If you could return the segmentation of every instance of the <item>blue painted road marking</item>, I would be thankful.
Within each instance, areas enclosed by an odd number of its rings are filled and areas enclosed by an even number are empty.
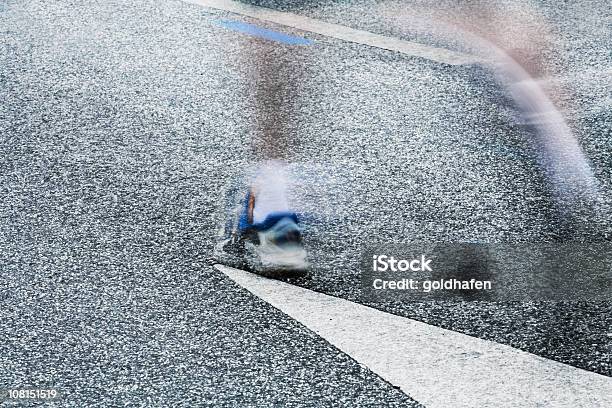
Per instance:
[[[225,20],[220,20],[216,22],[222,26],[229,29],[250,35],[258,37],[291,45],[311,45],[313,41],[300,37],[293,36],[267,29],[262,28],[255,25],[250,24],[237,21]]]

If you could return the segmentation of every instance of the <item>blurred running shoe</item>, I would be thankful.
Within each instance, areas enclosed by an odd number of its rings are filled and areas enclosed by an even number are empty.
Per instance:
[[[297,215],[292,212],[274,212],[268,215],[263,222],[253,223],[253,212],[256,198],[253,193],[249,192],[243,202],[239,204],[238,211],[234,210],[220,235],[220,240],[215,247],[213,256],[215,260],[225,265],[248,270],[266,277],[277,278],[288,278],[304,276],[308,270],[307,254],[302,244],[301,231]]]

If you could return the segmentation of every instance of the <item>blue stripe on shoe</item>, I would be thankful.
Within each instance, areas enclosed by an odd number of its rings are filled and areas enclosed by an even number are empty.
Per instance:
[[[265,231],[272,227],[279,221],[285,218],[289,218],[298,225],[299,221],[297,214],[293,212],[275,212],[268,215],[265,220],[259,223],[252,224],[252,227],[259,231]]]
[[[262,222],[256,223],[250,223],[248,219],[249,204],[251,193],[250,191],[245,197],[242,206],[242,210],[238,222],[238,229],[241,231],[245,231],[248,229],[253,228],[259,231],[264,231],[274,226],[279,221],[284,218],[288,218],[297,224],[299,223],[298,215],[294,212],[274,212],[268,215]]]
[[[244,231],[251,227],[253,225],[249,223],[248,218],[248,213],[249,209],[248,209],[251,192],[249,192],[244,199],[242,211],[239,218],[238,224],[238,228],[240,231]]]

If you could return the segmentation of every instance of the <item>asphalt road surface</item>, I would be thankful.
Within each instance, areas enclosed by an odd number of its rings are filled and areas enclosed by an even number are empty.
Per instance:
[[[0,67],[0,268],[0,387],[57,387],[63,395],[60,406],[154,405],[159,406],[227,405],[346,406],[419,406],[415,401],[284,314],[235,285],[210,265],[222,193],[242,172],[257,163],[250,146],[257,109],[249,79],[252,67],[243,60],[245,45],[284,65],[283,79],[299,88],[299,101],[286,104],[296,138],[291,150],[295,206],[305,215],[306,244],[314,268],[310,277],[293,283],[350,300],[360,301],[358,261],[365,243],[417,240],[488,242],[554,242],[567,238],[567,223],[560,217],[529,139],[529,129],[515,122],[516,108],[490,71],[476,65],[452,66],[288,28],[179,1],[135,1],[3,1],[0,5],[2,48]],[[372,304],[379,309],[514,347],[611,377],[612,309],[610,303],[457,303],[421,304],[389,302]],[[597,40],[611,36],[602,23],[610,16],[604,1],[583,8],[543,3],[540,9],[555,23],[568,59],[566,80],[577,84],[568,116],[604,192],[597,208],[573,224],[571,240],[608,241],[612,238],[610,137],[612,124],[609,101],[609,44]],[[420,34],[394,31],[375,18],[380,12],[372,1],[355,4],[300,2],[293,12],[344,25],[436,46],[453,46]],[[219,23],[227,18],[310,39],[311,45],[296,47],[239,33]],[[591,24],[575,25],[577,12],[589,16]],[[257,3],[276,8],[274,1]]]

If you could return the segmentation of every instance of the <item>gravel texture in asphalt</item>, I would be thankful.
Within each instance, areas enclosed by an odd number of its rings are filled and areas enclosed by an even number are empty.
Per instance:
[[[365,243],[415,240],[552,242],[565,233],[530,144],[528,130],[513,123],[514,107],[490,73],[479,67],[452,67],[305,33],[315,44],[298,48],[247,37],[218,25],[218,18],[234,18],[274,29],[279,27],[176,1],[86,2],[6,1],[0,9],[3,43],[0,68],[0,190],[0,383],[9,386],[57,386],[65,395],[62,406],[137,404],[190,406],[197,402],[241,406],[263,401],[285,405],[390,406],[416,403],[296,323],[233,285],[207,264],[220,220],[215,216],[225,187],[257,161],[251,141],[261,136],[253,125],[258,111],[250,65],[244,51],[249,47],[284,67],[281,80],[297,86],[287,97],[288,124],[295,136],[288,145],[296,206],[305,216],[306,242],[314,267],[311,278],[295,283],[338,296],[359,300],[358,258]],[[375,307],[512,346],[610,376],[611,310],[610,304],[386,304]],[[610,116],[606,109],[575,118],[573,124],[605,192],[612,181],[609,157]],[[609,196],[604,194],[599,208],[584,219],[575,236],[582,241],[610,239]]]

